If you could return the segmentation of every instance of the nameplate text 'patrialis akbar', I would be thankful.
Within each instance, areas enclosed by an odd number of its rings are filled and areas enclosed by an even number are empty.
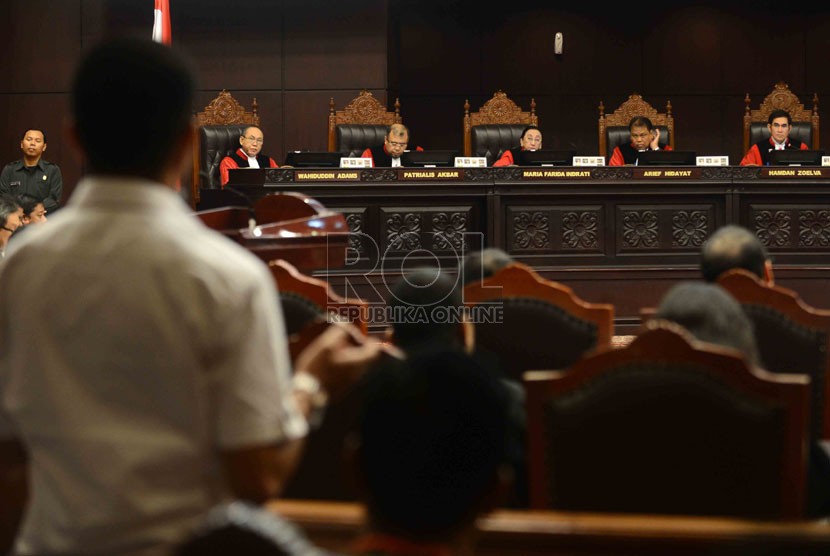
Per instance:
[[[399,180],[405,181],[410,180],[414,181],[427,180],[450,180],[457,181],[463,179],[464,173],[462,169],[448,168],[438,168],[416,169],[404,168],[399,170]]]

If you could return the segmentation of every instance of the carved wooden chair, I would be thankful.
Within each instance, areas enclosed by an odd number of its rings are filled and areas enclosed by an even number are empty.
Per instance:
[[[753,144],[768,138],[770,134],[767,126],[770,113],[774,110],[781,109],[785,110],[790,114],[792,121],[790,136],[807,144],[813,150],[819,149],[819,131],[818,96],[815,92],[812,99],[813,103],[812,110],[806,109],[797,96],[791,91],[786,83],[779,81],[761,103],[758,109],[754,110],[750,108],[751,99],[748,92],[745,98],[745,111],[743,121],[743,152],[747,151]]]
[[[495,355],[505,372],[516,381],[521,381],[522,373],[528,370],[566,368],[592,349],[610,347],[613,334],[614,309],[612,305],[588,303],[578,297],[567,286],[542,278],[529,267],[519,263],[511,263],[491,277],[479,282],[470,283],[464,287],[464,303],[484,317],[487,306],[501,306],[501,317],[494,320],[476,317],[474,321],[476,346]]]
[[[363,89],[343,110],[335,111],[335,103],[332,96],[329,105],[328,128],[328,152],[339,152],[346,156],[355,155],[359,156],[366,148],[381,145],[388,132],[389,126],[395,123],[402,123],[399,98],[395,100],[393,112],[389,112],[369,91]]]
[[[330,320],[343,320],[354,323],[363,333],[367,335],[367,318],[368,304],[361,299],[350,300],[337,295],[326,281],[303,274],[285,260],[279,259],[267,263],[278,288],[290,346],[293,358],[315,337],[324,330],[326,323]]]
[[[815,438],[830,438],[830,311],[817,309],[806,304],[794,291],[760,281],[754,274],[742,269],[733,269],[720,276],[717,282],[737,299],[752,322],[763,367],[771,372],[805,374],[810,377],[812,397],[811,431]]]
[[[642,116],[649,118],[653,124],[661,133],[660,142],[670,145],[674,150],[675,144],[675,127],[671,103],[667,100],[666,113],[660,113],[639,94],[634,93],[611,114],[605,114],[605,106],[601,100],[598,107],[599,111],[598,135],[600,156],[610,157],[615,147],[630,142],[629,123],[633,117]]]
[[[239,138],[247,127],[251,125],[260,126],[260,119],[257,111],[258,105],[255,97],[252,103],[252,110],[248,113],[228,91],[222,90],[215,99],[208,104],[203,111],[195,114],[195,123],[198,129],[198,139],[194,146],[193,160],[192,197],[194,204],[199,201],[199,188],[220,188],[219,166],[222,159],[240,147]]]
[[[463,122],[463,131],[464,143],[463,148],[464,156],[483,156],[488,158],[488,165],[498,159],[505,150],[519,146],[519,139],[524,128],[529,125],[538,126],[538,117],[535,111],[536,106],[535,99],[531,99],[529,112],[522,111],[520,107],[503,92],[498,90],[493,97],[484,103],[478,112],[470,112],[469,100],[465,100]]]
[[[565,372],[542,371],[525,373],[531,507],[563,510],[660,514],[718,515],[776,519],[799,519],[805,510],[809,398],[809,379],[802,375],[780,375],[748,367],[735,350],[697,342],[683,328],[657,319],[627,347],[601,351],[578,361]]]

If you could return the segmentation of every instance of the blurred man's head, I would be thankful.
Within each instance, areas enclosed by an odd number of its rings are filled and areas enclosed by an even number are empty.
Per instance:
[[[354,436],[354,459],[362,487],[371,525],[374,529],[422,542],[450,540],[473,524],[477,516],[500,503],[510,475],[507,465],[508,413],[507,391],[495,370],[485,366],[472,357],[457,350],[421,351],[402,362],[387,360],[390,366],[377,368],[364,377],[364,403]]]
[[[482,250],[469,253],[463,259],[459,268],[459,275],[463,285],[479,283],[484,279],[491,277],[497,272],[514,261],[510,255],[501,249],[497,248],[486,248]]]
[[[701,252],[701,269],[703,277],[707,282],[715,282],[721,274],[734,268],[741,268],[753,273],[760,279],[772,283],[772,265],[766,250],[756,235],[744,228],[736,225],[728,225],[719,229],[703,244]]]
[[[675,284],[663,298],[654,317],[677,323],[684,327],[696,338],[702,341],[734,348],[741,352],[750,364],[757,365],[761,363],[754,335],[754,326],[736,299],[718,284],[688,281]]]
[[[21,194],[16,197],[17,202],[21,206],[23,215],[22,220],[24,225],[43,223],[47,221],[46,212],[47,212],[42,202],[36,198],[26,194]]]
[[[174,182],[189,151],[192,139],[191,121],[195,81],[187,63],[170,47],[147,40],[121,38],[105,42],[93,47],[83,58],[74,75],[71,93],[71,109],[73,120],[73,136],[87,159],[90,173],[142,177],[157,180],[171,173]],[[122,114],[129,114],[129,120],[114,124]]]
[[[457,278],[442,272],[438,269],[425,267],[412,270],[400,278],[391,289],[387,303],[392,321],[392,338],[395,344],[405,351],[438,345],[445,346],[464,347],[465,338],[469,331]]]

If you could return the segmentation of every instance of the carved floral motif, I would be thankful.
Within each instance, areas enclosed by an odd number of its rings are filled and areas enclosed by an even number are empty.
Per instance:
[[[652,247],[656,245],[658,238],[658,220],[656,212],[652,211],[623,211],[623,241],[627,247],[642,248]]]
[[[830,210],[806,210],[799,213],[799,219],[800,226],[799,233],[799,246],[808,247],[825,247],[830,246]]]
[[[597,227],[598,217],[596,212],[572,212],[566,213],[563,217],[562,224],[563,230],[562,241],[563,245],[572,248],[596,248],[598,244]]]
[[[777,211],[763,210],[756,213],[754,219],[756,228],[755,232],[761,241],[766,246],[774,246],[778,247],[788,245],[790,241],[791,231],[791,217],[786,211]]]
[[[346,221],[348,225],[350,233],[348,241],[349,243],[349,247],[361,255],[363,252],[363,246],[360,237],[363,231],[362,227],[363,221],[362,215],[357,213],[346,214]]]
[[[420,237],[421,225],[421,216],[411,213],[404,214],[400,213],[394,213],[389,216],[386,221],[387,231],[387,244],[391,249],[409,251],[421,248],[421,241]]]
[[[672,232],[672,242],[673,246],[691,247],[700,247],[706,238],[708,229],[708,215],[702,211],[679,211],[674,214],[672,221],[673,225]]]
[[[513,217],[513,240],[514,246],[520,248],[541,249],[549,246],[549,216],[542,212],[522,212]]]
[[[463,249],[464,241],[464,233],[467,229],[467,217],[464,213],[456,212],[454,213],[437,213],[433,215],[432,221],[434,236],[433,246],[438,249],[454,249],[459,250]]]

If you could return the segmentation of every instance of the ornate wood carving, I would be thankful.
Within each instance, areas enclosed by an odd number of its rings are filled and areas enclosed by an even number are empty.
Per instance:
[[[608,157],[607,146],[607,128],[612,127],[623,127],[627,128],[631,119],[636,116],[648,117],[655,126],[667,126],[669,137],[669,143],[674,149],[675,143],[675,129],[671,103],[667,100],[666,113],[660,113],[637,93],[632,93],[613,113],[606,115],[602,100],[598,106],[599,114],[598,132],[599,136],[599,155]]]
[[[400,112],[400,103],[398,98],[395,99],[394,112],[387,111],[386,107],[377,100],[370,91],[364,89],[342,110],[335,111],[335,103],[333,97],[330,97],[328,123],[328,151],[336,151],[336,125],[343,124],[390,125],[403,122]]]
[[[529,112],[522,111],[520,107],[502,91],[498,90],[493,97],[484,103],[478,112],[471,113],[469,100],[465,98],[463,123],[464,145],[464,156],[471,156],[471,130],[473,126],[487,124],[513,124],[538,125],[538,118],[535,112],[536,105],[535,99],[531,99]]]
[[[386,222],[386,245],[388,249],[400,251],[411,251],[422,247],[421,236],[422,224],[422,215],[414,213],[389,213]]]
[[[433,242],[433,248],[438,249],[447,250],[452,249],[460,251],[464,249],[464,233],[468,231],[468,214],[460,212],[441,212],[432,214]]]
[[[592,179],[614,180],[625,179],[633,179],[633,166],[611,167],[603,166],[592,168],[591,175]]]
[[[532,212],[518,212],[513,217],[512,242],[514,248],[523,249],[533,249],[537,250],[549,248],[550,226],[549,217],[546,213],[539,211]]]
[[[208,104],[203,111],[196,114],[196,126],[215,125],[230,125],[249,124],[259,126],[260,122],[259,116],[257,112],[258,106],[256,98],[253,99],[251,112],[247,112],[231,94],[231,93],[223,89],[215,99]]]
[[[790,244],[791,232],[791,217],[789,212],[781,210],[759,210],[754,215],[755,233],[763,244],[768,247],[783,247]]]
[[[350,233],[348,243],[349,241],[349,247],[362,256],[364,253],[363,243],[361,237],[364,232],[363,225],[363,213],[350,213],[345,214],[346,220]]]
[[[636,248],[645,248],[656,247],[658,240],[658,217],[656,211],[646,210],[641,211],[623,211],[622,214],[623,227],[622,232],[623,243],[625,247]]]
[[[564,214],[562,220],[562,246],[572,248],[592,249],[598,247],[598,212],[594,211],[589,211],[581,212],[571,211]]]
[[[798,243],[799,247],[826,247],[830,246],[830,210],[804,210],[799,213],[799,239]]]
[[[684,210],[675,212],[672,218],[672,245],[676,247],[700,247],[703,243],[708,235],[709,231],[709,217],[706,212],[697,210]]]

